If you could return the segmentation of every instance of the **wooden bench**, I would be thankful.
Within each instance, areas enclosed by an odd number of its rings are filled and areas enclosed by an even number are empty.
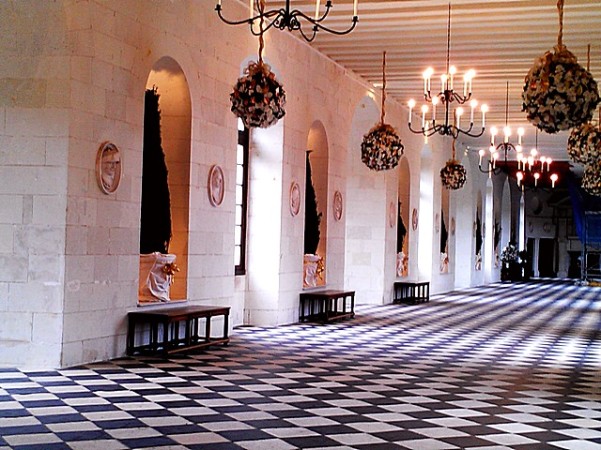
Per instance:
[[[405,302],[414,303],[412,304],[423,302],[429,302],[429,291],[430,283],[426,281],[421,282],[417,281],[396,281],[394,284],[394,294],[393,301],[394,303]]]
[[[329,322],[335,320],[349,318],[354,318],[354,303],[355,291],[328,290],[312,291],[300,293],[300,311],[299,318],[300,322],[309,321]]]
[[[128,312],[128,328],[126,350],[127,355],[142,354],[159,354],[164,355],[191,350],[217,344],[226,345],[229,341],[228,332],[230,307],[202,306],[186,306],[180,307]],[[223,317],[223,333],[221,338],[211,338],[211,321],[213,317]],[[140,334],[142,343],[136,345],[136,333]],[[146,324],[150,328],[144,333],[142,329]],[[201,319],[205,320],[204,327],[200,327]]]

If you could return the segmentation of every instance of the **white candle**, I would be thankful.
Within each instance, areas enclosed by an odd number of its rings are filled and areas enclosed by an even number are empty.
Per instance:
[[[457,70],[455,66],[451,66],[449,70],[450,80],[449,89],[452,90],[453,90],[453,86],[454,76],[456,74]]]
[[[318,20],[319,18],[319,12],[320,4],[320,0],[316,0],[315,15],[315,20]]]
[[[439,101],[438,97],[434,97],[432,100],[432,122],[435,123],[436,119],[436,107]]]
[[[249,19],[252,19],[254,16],[254,0],[250,0],[249,3]]]
[[[504,128],[504,143],[508,143],[510,135],[511,135],[511,129],[507,126],[505,127]]]
[[[558,175],[554,173],[554,174],[551,175],[552,187],[553,189],[555,186],[555,184],[558,179]]]
[[[470,113],[470,125],[473,125],[474,121],[474,113],[476,106],[477,108],[478,102],[475,100],[471,100],[470,103],[470,108],[471,106]]]
[[[409,125],[411,124],[412,120],[412,111],[415,105],[415,100],[411,99],[408,101],[409,111],[409,120],[408,118]]]
[[[428,110],[428,109],[427,105],[423,105],[421,109],[422,111],[422,129],[425,129],[425,122],[426,114]]]
[[[459,107],[456,110],[456,127],[459,128],[460,128],[460,122],[461,116],[463,113],[463,108]]]
[[[482,164],[482,159],[485,153],[485,152],[482,148],[479,152],[479,164],[480,168]]]
[[[482,127],[484,130],[485,126],[485,116],[487,111],[488,113],[488,106],[485,104],[484,103],[481,107],[482,117]]]
[[[221,2],[222,4],[221,0],[218,0],[218,6],[221,6]]]
[[[494,147],[495,143],[495,137],[498,131],[496,127],[492,126],[490,130],[491,135],[491,139],[490,144],[491,142],[491,147]]]
[[[552,163],[552,159],[551,158],[547,158],[547,171],[550,171],[550,164]]]
[[[353,16],[356,17],[358,14],[358,0],[354,0]]]

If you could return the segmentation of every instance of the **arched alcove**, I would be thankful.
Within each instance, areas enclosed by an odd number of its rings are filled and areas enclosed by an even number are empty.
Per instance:
[[[441,204],[440,219],[438,224],[434,225],[440,228],[439,238],[440,246],[440,273],[448,274],[450,270],[450,253],[449,251],[450,247],[449,243],[450,233],[450,191],[443,186],[441,189]]]
[[[396,275],[400,277],[409,277],[409,238],[412,231],[410,221],[410,198],[411,178],[408,160],[406,157],[402,157],[399,163],[398,175],[399,173],[398,190],[397,215],[397,248]]]
[[[494,230],[494,190],[492,178],[488,178],[486,184],[486,189],[484,209],[483,224],[482,230],[483,234],[484,246],[482,254],[484,261],[485,282],[490,283],[493,279],[493,262],[494,254],[493,250]]]
[[[474,221],[474,225],[475,261],[474,268],[477,272],[482,270],[482,257],[484,244],[483,241],[483,198],[481,190],[478,190],[476,198],[476,208]]]
[[[329,197],[328,188],[328,166],[329,152],[328,141],[326,131],[323,125],[320,121],[315,121],[311,126],[307,139],[307,150],[309,154],[307,161],[311,168],[311,180],[305,180],[306,184],[312,183],[314,190],[317,207],[317,211],[320,218],[319,225],[319,240],[317,248],[316,255],[321,258],[323,265],[323,270],[319,270],[315,281],[317,286],[326,284],[327,264],[327,240],[328,218],[328,201]]]
[[[169,246],[169,252],[176,255],[176,263],[180,270],[175,275],[176,282],[171,285],[170,300],[179,300],[186,299],[187,295],[189,219],[190,175],[191,130],[191,99],[187,79],[181,67],[173,58],[166,56],[158,60],[153,66],[147,80],[146,89],[155,89],[159,96],[159,107],[161,119],[161,141],[168,172],[168,181],[171,209],[171,222],[172,236]],[[142,224],[141,226],[152,226],[152,224]]]

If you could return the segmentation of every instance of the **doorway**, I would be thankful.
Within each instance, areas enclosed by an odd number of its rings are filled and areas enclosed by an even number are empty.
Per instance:
[[[539,277],[556,277],[556,273],[554,269],[555,263],[555,243],[554,239],[545,238],[540,238],[539,242],[538,267]]]

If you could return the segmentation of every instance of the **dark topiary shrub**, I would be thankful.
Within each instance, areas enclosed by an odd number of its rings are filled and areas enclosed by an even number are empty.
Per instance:
[[[171,238],[171,221],[170,198],[168,183],[168,174],[164,152],[162,148],[159,103],[159,95],[155,87],[146,90],[145,97],[144,129],[143,140],[143,159],[142,182],[140,254],[146,254],[155,252],[168,253],[169,245]]]

